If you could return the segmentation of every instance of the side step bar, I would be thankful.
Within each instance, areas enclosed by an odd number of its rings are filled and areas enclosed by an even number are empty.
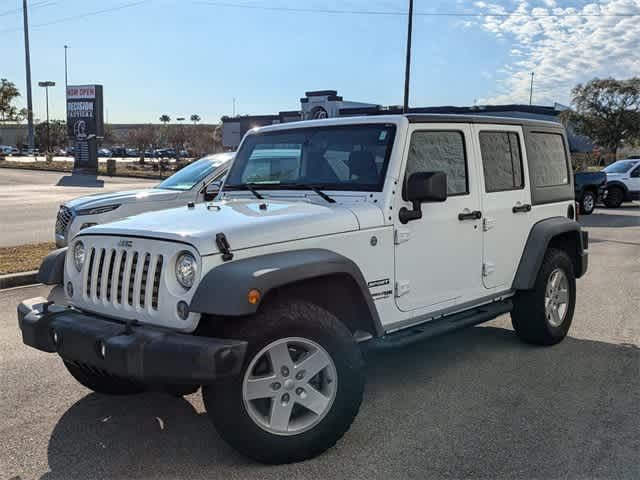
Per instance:
[[[502,301],[481,306],[474,309],[454,314],[430,321],[370,340],[361,345],[365,350],[381,350],[402,347],[457,330],[486,322],[512,310],[514,306],[510,298]]]

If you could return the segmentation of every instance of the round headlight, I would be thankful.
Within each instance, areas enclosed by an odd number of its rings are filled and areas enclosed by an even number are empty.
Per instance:
[[[196,278],[197,268],[196,260],[192,254],[184,252],[179,256],[176,262],[176,279],[184,288],[188,289],[192,287]]]
[[[85,248],[82,241],[77,241],[73,248],[73,256],[74,264],[77,270],[81,271],[83,265],[85,260],[86,255]]]

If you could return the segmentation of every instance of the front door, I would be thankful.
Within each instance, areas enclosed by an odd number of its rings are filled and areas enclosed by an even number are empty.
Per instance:
[[[482,277],[484,286],[488,289],[508,289],[515,273],[531,226],[531,198],[528,179],[525,149],[521,127],[505,125],[473,125],[478,143],[481,158],[482,178],[482,200],[484,240]]]
[[[463,124],[429,124],[428,129],[419,125],[410,127],[406,147],[407,157],[402,174],[403,185],[412,172],[444,171],[447,175],[448,199],[444,202],[422,204],[422,218],[401,225],[397,216],[401,207],[411,208],[411,204],[403,200],[401,191],[397,192],[394,208],[396,217],[395,245],[396,277],[395,295],[398,308],[403,311],[419,311],[415,314],[424,314],[446,308],[475,298],[483,291],[481,282],[482,254],[482,227],[477,166],[474,156],[471,127]]]

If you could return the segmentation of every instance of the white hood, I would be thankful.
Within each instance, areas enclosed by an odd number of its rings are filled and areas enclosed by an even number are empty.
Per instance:
[[[336,204],[322,205],[305,201],[286,201],[237,199],[196,205],[190,209],[187,206],[137,215],[117,222],[91,227],[82,231],[80,235],[90,234],[139,236],[186,242],[197,248],[201,255],[219,253],[214,239],[217,233],[225,233],[232,251],[257,246],[358,230],[360,226],[357,215],[347,206]],[[367,220],[367,227],[375,217],[382,223],[382,214],[379,208],[372,205],[360,204],[355,210]]]
[[[100,193],[81,197],[65,202],[65,206],[75,209],[93,208],[107,205],[149,202],[170,201],[176,199],[180,192],[175,190],[151,188],[152,189],[144,189],[124,191],[108,193]]]

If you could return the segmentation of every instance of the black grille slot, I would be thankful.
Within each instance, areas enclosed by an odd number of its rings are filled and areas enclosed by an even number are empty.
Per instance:
[[[134,252],[130,272],[130,276],[128,285],[127,304],[133,307],[133,293],[135,285],[135,280],[138,263],[138,252]]]
[[[118,303],[122,303],[122,288],[124,276],[125,266],[127,258],[127,252],[123,251],[118,273],[117,292],[116,300]]]
[[[96,298],[102,298],[102,275],[105,257],[106,253],[105,249],[100,249],[98,254],[97,263],[98,266],[97,269]]]
[[[87,269],[86,283],[85,288],[85,292],[86,296],[90,296],[91,294],[91,287],[92,279],[93,265],[94,259],[95,249],[92,248],[89,254],[89,259]]]
[[[108,270],[107,286],[106,293],[106,297],[107,301],[111,301],[112,297],[112,292],[113,288],[112,279],[113,273],[116,257],[116,252],[113,248],[111,251],[111,255]]]
[[[163,264],[163,255],[158,256],[155,273],[153,281],[152,302],[152,308],[157,311],[158,308],[158,301],[160,282]]]
[[[145,294],[148,281],[148,274],[150,263],[150,253],[144,254],[143,269],[141,278],[141,282],[139,300],[140,305],[143,309],[145,306]]]

